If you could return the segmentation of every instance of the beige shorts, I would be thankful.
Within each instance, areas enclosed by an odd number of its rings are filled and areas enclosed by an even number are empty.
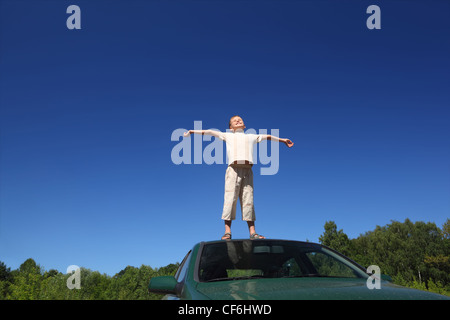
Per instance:
[[[253,199],[253,178],[252,165],[244,164],[233,164],[228,166],[225,176],[225,187],[224,204],[222,216],[222,220],[234,220],[236,217],[236,208],[238,197],[240,200],[241,209],[242,215],[242,220],[249,221],[255,221],[255,213]]]

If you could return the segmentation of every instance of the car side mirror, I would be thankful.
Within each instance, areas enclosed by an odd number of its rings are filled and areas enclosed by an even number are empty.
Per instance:
[[[174,294],[176,293],[175,288],[177,284],[177,282],[174,276],[161,276],[157,277],[151,278],[148,288],[149,292],[153,293],[162,294]]]

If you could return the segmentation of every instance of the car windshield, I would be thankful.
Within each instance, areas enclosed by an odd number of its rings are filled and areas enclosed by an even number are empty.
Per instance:
[[[322,277],[355,278],[367,278],[367,274],[358,266],[340,255],[317,244],[303,242],[276,240],[244,240],[240,241],[223,241],[205,244],[202,251],[198,271],[198,279],[203,282],[234,280],[262,278]]]

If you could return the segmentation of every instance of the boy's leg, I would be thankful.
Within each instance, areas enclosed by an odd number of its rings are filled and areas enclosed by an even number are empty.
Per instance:
[[[222,240],[231,239],[231,236],[230,236],[226,234],[231,234],[231,226],[232,220],[225,220],[225,233],[223,237],[222,235]]]
[[[245,174],[243,178],[240,194],[241,212],[242,210],[243,220],[247,221],[250,236],[256,235],[255,224],[256,216],[255,216],[253,188],[253,174],[251,166]],[[258,235],[256,238],[264,239],[264,236]]]
[[[222,215],[222,220],[234,220],[236,213],[236,206],[239,194],[235,191],[239,190],[239,178],[237,173],[235,169],[230,166],[226,169],[225,180],[225,186],[224,203]]]
[[[221,240],[231,239],[231,236],[227,234],[231,234],[231,222],[235,219],[236,213],[236,206],[239,194],[238,192],[239,188],[240,179],[235,168],[229,166],[226,171],[225,178],[225,184],[224,205],[223,207],[222,218],[225,222],[225,233]]]
[[[254,206],[253,183],[253,173],[251,167],[245,169],[242,176],[241,186],[239,195],[242,215],[242,219],[246,221],[255,221],[256,219]]]
[[[258,235],[254,238],[257,239],[265,239],[265,237],[256,233],[255,226],[255,225],[254,221],[247,221],[250,236],[254,235]]]
[[[255,225],[254,221],[247,221],[248,226],[250,235],[251,235],[256,232],[255,229]]]

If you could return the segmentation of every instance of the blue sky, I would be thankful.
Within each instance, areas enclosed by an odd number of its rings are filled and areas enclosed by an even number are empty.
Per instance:
[[[270,238],[318,241],[326,221],[333,220],[351,239],[394,220],[431,221],[441,227],[450,214],[450,89],[450,33],[447,22],[450,3],[442,1],[138,1],[0,1],[0,260],[13,270],[30,257],[45,268],[66,272],[67,266],[76,265],[112,275],[129,265],[159,267],[179,261],[195,242],[217,239],[223,234],[222,212],[225,164],[174,165],[171,159],[171,149],[179,142],[171,141],[171,133],[178,128],[193,129],[194,121],[201,121],[204,129],[215,128],[225,131],[231,115],[241,114],[248,129],[278,129],[281,137],[294,140],[294,148],[279,147],[279,171],[274,175],[259,175],[260,164],[254,166],[256,231]],[[381,30],[368,30],[366,8],[373,3],[381,7]],[[81,8],[81,30],[68,30],[66,8],[73,3]],[[234,238],[248,238],[246,223],[240,220],[240,209],[232,229]]]

